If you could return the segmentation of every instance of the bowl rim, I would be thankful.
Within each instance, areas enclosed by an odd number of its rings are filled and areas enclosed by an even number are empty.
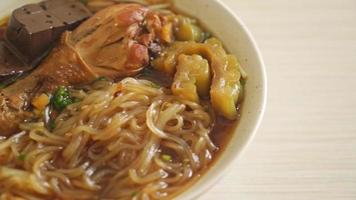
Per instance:
[[[194,190],[188,190],[199,182],[199,180],[190,186],[181,193],[176,196],[176,200],[191,199],[195,199],[199,198],[202,194],[210,189],[221,180],[224,176],[232,167],[236,160],[242,156],[245,152],[248,146],[250,145],[257,134],[257,132],[262,123],[263,119],[265,115],[267,104],[268,84],[266,66],[260,49],[256,41],[251,32],[240,17],[228,5],[221,0],[212,0],[219,4],[223,9],[228,12],[225,14],[231,15],[244,33],[250,41],[252,45],[251,46],[256,55],[258,66],[261,73],[261,82],[262,86],[261,95],[261,99],[259,103],[259,113],[256,119],[252,129],[248,135],[246,141],[242,144],[240,149],[233,158],[228,160],[224,160],[224,167],[220,169],[221,171],[213,177],[206,181],[202,183]],[[214,163],[214,165],[221,161],[218,157],[217,163]],[[209,174],[204,174],[203,173],[203,177],[207,175]],[[223,151],[222,155],[226,153]],[[209,168],[207,173],[211,170]]]

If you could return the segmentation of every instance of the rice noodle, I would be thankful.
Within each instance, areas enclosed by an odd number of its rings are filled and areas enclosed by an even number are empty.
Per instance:
[[[207,167],[211,160],[211,156],[217,149],[211,140],[209,135],[213,123],[211,115],[200,105],[192,102],[184,101],[173,96],[165,89],[154,86],[150,81],[127,78],[118,83],[97,85],[87,92],[82,91],[78,92],[84,100],[68,107],[55,119],[56,127],[52,132],[46,129],[43,122],[29,123],[21,125],[22,132],[0,142],[0,193],[27,199],[156,199],[168,198],[173,195],[183,186]],[[16,178],[6,178],[15,175]]]

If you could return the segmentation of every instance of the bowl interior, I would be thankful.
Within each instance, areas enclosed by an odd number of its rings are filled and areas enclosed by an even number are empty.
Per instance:
[[[263,62],[257,47],[252,37],[240,19],[233,14],[223,3],[218,0],[173,0],[177,9],[200,20],[201,24],[210,31],[218,38],[222,41],[229,52],[237,56],[241,64],[249,75],[246,87],[245,99],[243,105],[240,121],[229,143],[224,152],[218,160],[204,176],[183,193],[176,198],[179,199],[194,199],[204,191],[210,187],[219,179],[238,156],[255,133],[261,120],[264,111],[266,99],[266,77]],[[10,1],[0,1],[0,18],[8,16],[12,10],[26,3],[38,2],[38,0],[14,0]]]

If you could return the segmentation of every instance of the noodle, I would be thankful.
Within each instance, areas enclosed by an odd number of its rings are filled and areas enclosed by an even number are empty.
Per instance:
[[[0,142],[0,194],[27,199],[52,199],[56,198],[65,199],[95,199],[157,199],[166,198],[173,195],[195,175],[206,169],[211,161],[211,156],[217,149],[209,135],[213,124],[212,117],[201,105],[174,97],[166,89],[159,87],[154,87],[150,81],[127,78],[118,83],[95,85],[86,92],[82,90],[75,92],[83,99],[79,102],[68,106],[55,120],[56,127],[50,132],[41,121],[21,125],[22,132]],[[25,156],[19,159],[21,155]]]

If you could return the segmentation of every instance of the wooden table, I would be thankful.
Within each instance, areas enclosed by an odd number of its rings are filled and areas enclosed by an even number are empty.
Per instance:
[[[266,63],[269,81],[269,88],[268,107],[263,124],[259,130],[256,138],[242,157],[235,164],[232,171],[212,189],[200,199],[204,200],[295,200],[352,200],[356,199],[356,0],[298,0],[294,1],[282,0],[223,0],[242,18],[255,37],[261,49]]]

